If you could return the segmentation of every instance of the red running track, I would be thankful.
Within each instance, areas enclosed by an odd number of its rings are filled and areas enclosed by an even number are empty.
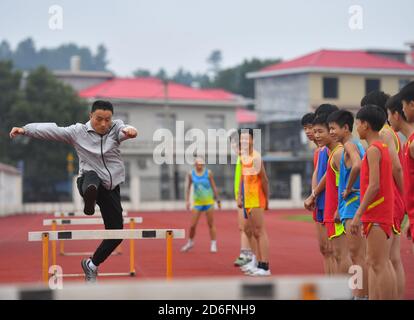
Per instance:
[[[217,233],[218,253],[209,253],[210,242],[206,220],[202,217],[198,226],[194,248],[189,252],[181,254],[180,249],[186,240],[174,240],[173,249],[173,272],[175,278],[231,276],[240,276],[241,272],[232,263],[239,254],[240,238],[237,226],[237,211],[216,211],[215,218]],[[270,267],[273,275],[296,275],[323,274],[323,266],[316,238],[314,223],[288,220],[286,215],[304,214],[304,210],[271,210],[266,215],[266,227],[269,235],[270,247]],[[41,282],[41,242],[27,242],[27,232],[32,231],[49,230],[42,226],[42,220],[53,216],[44,214],[20,215],[0,218],[0,283],[26,283]],[[136,245],[136,278],[122,277],[117,279],[138,281],[142,279],[165,277],[166,246],[164,240],[137,240]],[[191,212],[143,212],[135,214],[143,217],[144,222],[136,228],[183,228],[188,229]],[[414,256],[410,252],[410,242],[404,237],[401,242],[403,263],[406,271],[406,299],[414,299]],[[100,268],[99,272],[128,272],[129,268],[128,254],[130,245],[126,241],[123,245],[123,254],[119,256],[111,256]],[[63,267],[64,273],[81,273],[80,261],[81,257],[65,256],[58,256],[57,263]],[[93,251],[99,242],[95,241],[65,241],[66,251]],[[92,229],[91,226],[71,226],[70,229]],[[82,278],[66,278],[65,281],[83,281]],[[108,281],[112,277],[99,278],[99,281]]]

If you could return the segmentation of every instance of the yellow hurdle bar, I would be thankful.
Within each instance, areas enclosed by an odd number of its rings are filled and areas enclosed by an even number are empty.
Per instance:
[[[47,233],[43,233],[42,236],[42,271],[43,281],[47,286],[49,279],[49,249],[49,234]]]
[[[135,276],[135,250],[134,243],[135,245],[134,239],[130,239],[130,274],[131,276]],[[135,223],[134,219],[131,219],[130,222],[130,229],[134,229],[135,227]]]
[[[166,276],[167,280],[172,279],[173,275],[172,268],[172,251],[173,235],[173,231],[169,230],[167,231],[166,240]]]

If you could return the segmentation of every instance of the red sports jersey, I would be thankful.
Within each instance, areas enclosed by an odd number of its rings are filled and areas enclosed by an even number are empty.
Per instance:
[[[409,147],[414,141],[414,132],[408,139],[405,144],[404,149],[404,163],[403,167],[404,173],[404,189],[406,209],[411,223],[414,222],[414,159],[411,157]]]
[[[332,151],[329,156],[326,174],[325,199],[324,223],[334,222],[335,211],[338,209],[338,192],[339,174],[339,170],[335,170],[333,166],[333,156],[338,152],[343,150],[343,145],[337,145]]]
[[[394,179],[393,178],[394,201],[394,210],[393,214],[394,226],[398,232],[400,232],[402,222],[404,218],[405,212],[405,207],[404,198],[399,189]],[[390,131],[394,134],[394,140],[397,147],[397,151],[400,162],[403,167],[404,157],[401,141],[397,133],[390,127]]]
[[[392,169],[392,165],[387,145],[375,140],[369,148],[375,147],[381,152],[380,163],[380,184],[378,192],[366,210],[362,215],[361,222],[367,222],[380,223],[389,225],[393,225],[393,218],[394,196],[393,188],[390,188],[393,182]],[[368,149],[367,152],[363,157],[360,175],[360,182],[361,202],[362,202],[369,184],[369,177],[370,171],[367,157]]]

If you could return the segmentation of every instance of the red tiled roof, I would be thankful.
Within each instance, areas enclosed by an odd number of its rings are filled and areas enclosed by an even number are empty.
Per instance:
[[[236,119],[237,123],[241,124],[244,123],[253,123],[257,122],[257,113],[253,111],[248,110],[243,108],[238,108],[236,112]]]
[[[80,91],[80,96],[84,98],[109,98],[157,100],[164,99],[164,85],[162,81],[156,78],[115,78]],[[168,82],[168,95],[170,100],[188,100],[211,101],[222,101],[227,102],[236,101],[237,97],[233,94],[227,91],[220,89],[199,89],[172,82]]]
[[[372,69],[393,69],[414,71],[414,66],[390,59],[382,57],[359,50],[321,50],[284,62],[268,66],[260,70],[260,72],[264,72],[290,69],[316,67],[323,68],[339,68]]]

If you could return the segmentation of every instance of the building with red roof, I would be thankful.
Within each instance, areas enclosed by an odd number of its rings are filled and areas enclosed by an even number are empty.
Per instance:
[[[230,163],[231,152],[228,136],[224,135],[217,138],[216,148],[208,145],[214,138],[208,138],[211,130],[216,129],[228,133],[239,127],[238,120],[244,123],[255,120],[254,114],[242,111],[252,102],[242,97],[221,89],[201,89],[151,77],[131,78],[115,77],[79,91],[80,96],[91,102],[98,99],[111,101],[114,105],[114,119],[120,119],[137,128],[139,133],[138,138],[123,142],[121,150],[126,164],[126,186],[121,188],[124,198],[131,198],[130,193],[131,177],[139,177],[141,186],[139,198],[143,201],[169,200],[184,199],[185,178],[190,166],[187,162],[185,156],[196,135],[204,135],[206,141],[204,154],[207,162],[214,158],[217,164],[208,164],[209,168],[213,170],[218,188],[230,197],[232,193],[232,166],[219,165],[220,157]],[[174,149],[172,150],[175,164],[160,164],[155,161],[154,153],[163,141],[159,140],[160,129],[168,129],[173,136]],[[222,150],[218,148],[220,144],[228,145],[228,149]]]
[[[264,158],[268,165],[269,179],[272,191],[290,198],[290,176],[296,173],[302,176],[303,195],[309,194],[310,182],[312,170],[311,149],[312,144],[306,138],[301,127],[300,120],[305,113],[312,112],[322,103],[331,103],[354,112],[359,109],[361,99],[369,92],[373,90],[382,90],[390,94],[396,94],[400,88],[410,81],[414,80],[414,65],[406,62],[412,62],[410,52],[406,52],[394,50],[319,50],[296,58],[272,65],[246,75],[255,81],[255,108],[258,120],[258,127],[262,129]]]
[[[305,113],[313,110],[322,103],[332,103],[353,110],[357,108],[362,97],[370,91],[378,89],[391,94],[397,93],[402,86],[414,79],[414,65],[403,62],[393,56],[393,52],[382,50],[321,50],[277,64],[269,66],[247,75],[255,80],[256,108],[258,115],[259,121],[269,121],[289,119],[298,119]]]

